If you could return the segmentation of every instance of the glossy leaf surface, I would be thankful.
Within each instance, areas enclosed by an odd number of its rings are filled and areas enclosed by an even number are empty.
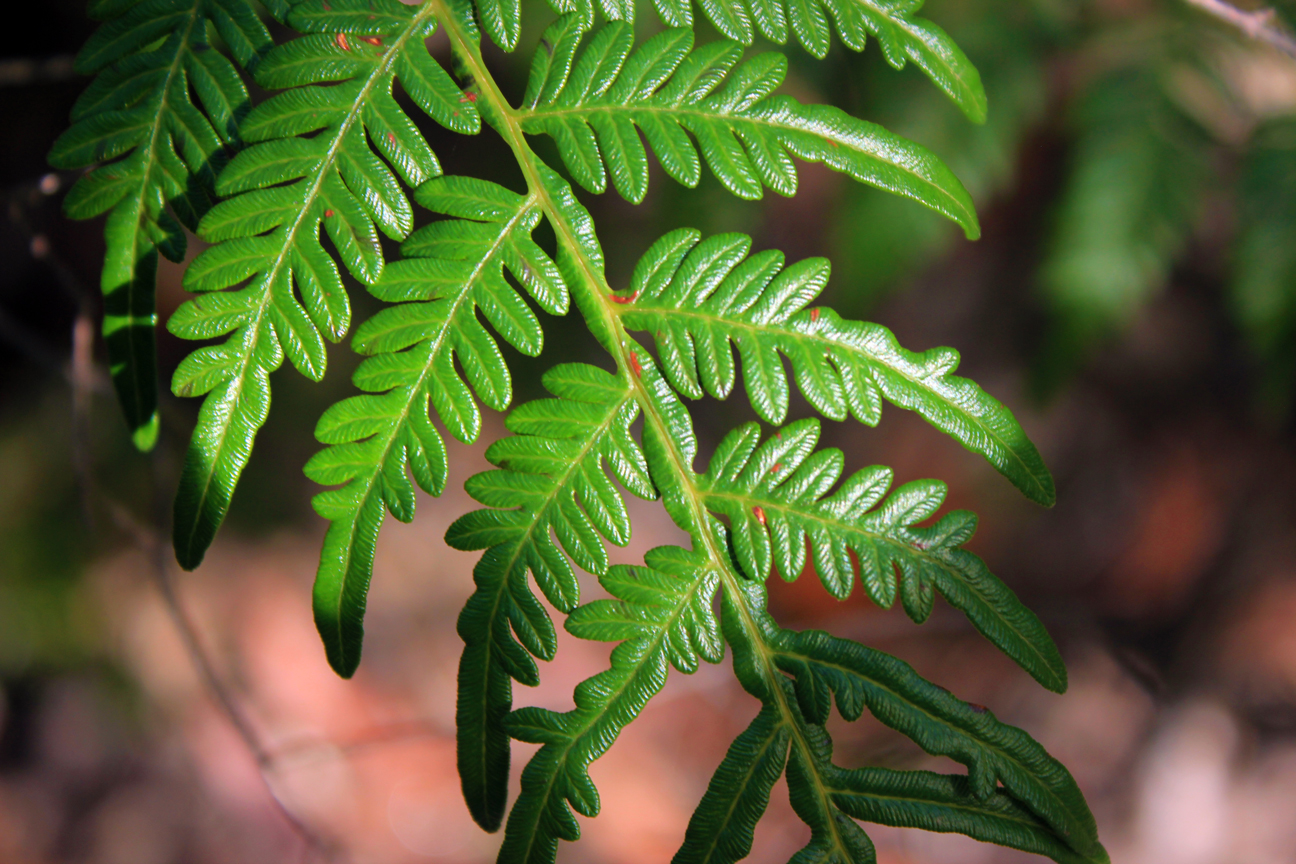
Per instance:
[[[815,451],[820,423],[811,419],[792,423],[761,443],[759,426],[753,422],[734,430],[721,442],[698,486],[707,508],[728,520],[736,556],[749,578],[764,581],[775,568],[787,581],[797,579],[809,560],[826,588],[841,600],[851,593],[857,569],[861,585],[876,604],[888,609],[899,595],[910,618],[921,624],[931,613],[934,591],[966,613],[977,629],[1051,691],[1066,690],[1066,671],[1059,652],[1039,619],[974,555],[960,548],[974,533],[977,517],[968,511],[952,511],[928,527],[917,527],[940,507],[946,494],[945,484],[935,480],[914,481],[889,492],[894,472],[882,466],[869,466],[841,482],[844,455],[837,449]]]
[[[638,262],[629,294],[617,308],[626,328],[652,333],[669,382],[685,396],[727,398],[737,381],[732,345],[736,344],[742,363],[743,383],[756,413],[772,424],[782,423],[788,410],[789,385],[780,354],[790,360],[800,391],[827,418],[838,420],[851,416],[871,426],[879,421],[883,399],[921,414],[929,422],[990,462],[1032,500],[1050,506],[1055,499],[1054,482],[1039,454],[1009,410],[974,383],[951,374],[960,362],[958,352],[944,348],[915,354],[899,346],[894,336],[881,325],[844,320],[830,309],[809,306],[827,282],[829,267],[824,259],[809,259],[785,268],[781,252],[765,251],[749,257],[751,239],[741,234],[718,235],[699,242],[700,232],[682,228],[661,238]]]
[[[216,190],[226,198],[204,217],[198,232],[215,245],[203,252],[185,271],[185,289],[203,295],[182,305],[168,322],[168,330],[182,338],[204,340],[229,336],[225,342],[196,350],[176,370],[171,388],[179,396],[207,395],[186,456],[175,507],[174,541],[181,566],[195,568],[218,529],[270,406],[269,376],[286,358],[306,377],[320,381],[326,366],[325,338],[336,342],[348,332],[351,312],[337,264],[321,243],[321,227],[350,274],[369,285],[380,280],[384,264],[377,231],[399,240],[413,228],[413,211],[392,170],[373,151],[381,152],[408,185],[416,185],[442,173],[434,154],[391,94],[397,77],[420,108],[448,129],[469,134],[481,129],[477,110],[428,53],[424,42],[437,24],[429,7],[411,7],[392,0],[306,0],[293,7],[288,23],[310,34],[275,48],[257,68],[257,81],[266,88],[292,88],[258,105],[242,122],[240,132],[249,145],[221,173]]]
[[[620,546],[629,542],[631,526],[624,502],[606,472],[639,497],[656,497],[642,453],[629,431],[639,412],[626,382],[592,366],[569,363],[547,371],[543,383],[555,398],[532,401],[512,411],[507,423],[514,435],[497,441],[487,451],[488,458],[501,468],[471,477],[466,486],[475,499],[491,508],[467,513],[450,527],[445,540],[456,549],[486,550],[473,573],[477,588],[459,617],[458,630],[466,645],[460,663],[457,717],[459,769],[466,799],[477,822],[494,831],[503,815],[508,779],[508,739],[503,722],[511,707],[512,679],[533,687],[540,680],[533,658],[553,659],[556,641],[552,622],[527,585],[528,572],[555,609],[570,613],[579,603],[579,588],[571,562],[594,574],[606,574],[609,561],[603,537]]]
[[[365,600],[372,572],[375,543],[385,510],[406,523],[415,515],[414,481],[428,494],[439,495],[447,480],[445,443],[430,419],[431,408],[454,437],[469,443],[480,433],[481,418],[475,397],[494,410],[504,410],[512,399],[511,378],[497,344],[479,314],[513,347],[533,357],[542,349],[542,334],[538,320],[504,276],[506,268],[547,312],[560,315],[568,309],[568,293],[555,264],[530,238],[541,216],[534,200],[486,181],[443,176],[425,182],[415,193],[420,204],[453,217],[418,229],[402,244],[403,260],[389,264],[369,289],[377,298],[396,304],[377,313],[357,330],[352,344],[368,357],[355,372],[354,382],[366,394],[347,398],[328,409],[317,424],[316,437],[328,446],[306,465],[306,474],[321,485],[345,485],[315,496],[314,509],[332,523],[322,549],[314,593],[315,617],[331,663],[341,675],[350,676],[359,664]]]
[[[222,40],[239,65],[252,71],[271,46],[271,37],[248,0],[149,0],[134,4],[102,4],[95,10],[104,22],[77,56],[76,71],[97,76],[72,109],[72,126],[55,142],[48,160],[60,169],[89,168],[64,199],[65,214],[79,220],[109,213],[105,228],[106,249],[101,281],[105,307],[103,332],[112,379],[136,447],[151,450],[158,435],[154,294],[159,253],[176,262],[183,260],[186,244],[182,226],[195,230],[214,199],[217,174],[240,145],[240,124],[250,108],[248,92],[234,63],[209,43],[209,27]],[[270,3],[269,7],[281,16],[287,4]]]
[[[632,52],[633,28],[619,21],[602,28],[579,53],[576,49],[583,33],[579,21],[569,14],[550,27],[534,60],[521,114],[524,131],[552,135],[568,170],[580,185],[592,192],[603,192],[609,173],[618,192],[629,201],[641,202],[647,190],[648,162],[640,131],[668,174],[688,187],[699,183],[701,167],[698,151],[719,180],[737,197],[759,199],[765,186],[782,195],[795,195],[798,176],[791,157],[824,164],[855,179],[915,200],[958,223],[973,240],[980,231],[971,198],[948,168],[923,147],[830,106],[802,104],[788,96],[772,94],[786,76],[787,60],[777,53],[759,54],[738,65],[743,52],[739,42],[718,41],[693,50],[693,31],[677,28],[662,32]]]

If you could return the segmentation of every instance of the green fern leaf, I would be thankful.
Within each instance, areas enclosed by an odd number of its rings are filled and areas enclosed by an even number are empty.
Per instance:
[[[314,593],[315,617],[332,667],[347,678],[358,666],[363,636],[363,617],[377,536],[385,509],[406,523],[414,517],[414,490],[406,470],[427,494],[440,494],[447,479],[445,445],[429,418],[430,405],[457,440],[475,441],[482,423],[473,393],[490,408],[503,411],[511,399],[511,379],[501,353],[478,317],[479,310],[509,344],[531,357],[541,352],[542,334],[538,320],[503,275],[506,267],[549,313],[563,314],[569,298],[556,266],[530,238],[541,216],[535,200],[486,181],[444,176],[425,182],[414,194],[421,205],[456,218],[433,223],[413,233],[402,245],[404,260],[388,264],[369,290],[380,299],[397,304],[381,311],[358,329],[353,340],[356,351],[369,355],[353,376],[357,386],[371,395],[351,396],[328,409],[317,424],[316,437],[328,446],[306,465],[306,474],[321,485],[345,485],[315,496],[314,507],[331,524],[323,545]]]
[[[507,718],[508,734],[519,740],[543,745],[523,770],[521,795],[511,811],[499,857],[500,864],[554,864],[559,840],[575,841],[580,828],[568,805],[587,818],[599,813],[599,795],[587,773],[589,764],[607,751],[619,733],[664,685],[670,665],[685,673],[695,671],[701,659],[715,664],[723,657],[723,646],[711,603],[719,578],[701,555],[674,547],[661,547],[646,554],[646,567],[612,566],[599,581],[618,600],[600,600],[579,608],[568,618],[567,629],[584,639],[623,640],[612,652],[611,668],[579,684],[575,692],[576,709],[562,714],[538,708],[521,708]]]
[[[1154,68],[1122,71],[1099,80],[1080,105],[1085,132],[1078,141],[1041,275],[1042,286],[1053,317],[1053,331],[1037,376],[1037,389],[1048,394],[1062,384],[1104,338],[1130,324],[1156,291],[1162,288],[1200,210],[1210,167],[1210,140],[1183,115],[1175,99],[1164,92],[1163,74]]]
[[[829,309],[807,308],[828,280],[828,262],[812,258],[783,269],[782,253],[768,250],[749,257],[750,239],[740,234],[718,235],[699,243],[700,232],[682,228],[661,238],[641,259],[634,273],[631,292],[616,309],[626,328],[652,332],[666,375],[677,390],[691,398],[729,396],[737,380],[731,343],[736,343],[742,361],[743,381],[753,407],[766,422],[782,424],[788,409],[789,386],[780,354],[790,359],[800,391],[819,412],[836,421],[851,415],[870,426],[878,423],[883,399],[916,412],[974,452],[979,453],[1033,501],[1050,506],[1055,500],[1054,482],[1038,452],[1008,409],[969,380],[953,376],[960,356],[952,349],[935,349],[917,355],[900,347],[889,330],[876,324],[843,320]]]
[[[979,72],[955,42],[941,28],[925,18],[915,17],[923,2],[894,3],[887,0],[811,0],[786,3],[781,0],[699,0],[704,14],[727,39],[750,46],[758,34],[780,45],[788,42],[790,28],[805,49],[822,60],[831,43],[830,16],[843,44],[855,51],[863,51],[869,34],[877,39],[887,63],[899,70],[912,61],[975,123],[984,122],[988,105]],[[516,0],[476,0],[485,31],[506,51],[515,49],[520,31],[520,7]],[[653,0],[660,19],[670,28],[691,28],[693,17],[689,0]],[[549,0],[549,5],[558,15],[569,14],[585,29],[593,28],[595,8],[594,0]],[[607,20],[634,23],[634,4],[623,0],[598,0],[598,10]]]
[[[733,646],[735,671],[745,688],[764,703],[779,709],[781,722],[790,724],[792,747],[788,770],[789,790],[798,813],[814,832],[805,860],[872,860],[862,842],[847,827],[847,815],[897,825],[944,824],[945,829],[1065,860],[1108,861],[1097,837],[1094,820],[1070,773],[1022,730],[999,722],[987,709],[966,703],[916,674],[911,667],[894,657],[820,631],[795,632],[780,628],[766,612],[766,596],[763,584],[741,580],[723,593],[722,622],[725,639]],[[823,728],[834,701],[842,718],[853,722],[867,708],[877,719],[909,737],[929,754],[948,757],[969,767],[967,777],[942,780],[876,771],[846,772],[831,765],[831,742]],[[695,816],[689,831],[696,837],[710,837],[717,831],[712,819]],[[908,784],[919,792],[915,800],[869,801],[870,795],[895,798]],[[938,822],[941,813],[960,816]]]
[[[1290,413],[1296,370],[1296,121],[1289,118],[1269,122],[1257,132],[1255,143],[1244,164],[1238,191],[1242,203],[1235,266],[1231,287],[1231,298],[1241,329],[1255,355],[1261,361],[1262,391],[1269,408],[1279,415]]]
[[[498,827],[506,800],[510,746],[503,722],[511,707],[511,678],[533,687],[539,676],[531,656],[552,660],[556,647],[552,623],[526,585],[528,570],[553,606],[568,613],[578,604],[579,587],[567,555],[589,573],[604,574],[609,564],[601,536],[620,546],[630,539],[630,520],[623,502],[604,472],[608,467],[623,486],[643,498],[656,497],[643,456],[629,432],[639,411],[626,382],[592,366],[571,364],[548,370],[543,383],[556,398],[529,402],[512,412],[507,425],[516,435],[494,442],[486,454],[500,469],[471,477],[466,487],[476,500],[493,508],[461,516],[447,531],[447,544],[462,550],[487,550],[473,573],[477,588],[460,615],[458,629],[466,644],[460,665],[457,711],[459,770],[465,796],[475,820],[490,831]]]
[[[648,178],[648,157],[638,134],[641,130],[668,174],[689,187],[699,183],[701,163],[689,134],[695,138],[710,169],[731,192],[746,199],[761,198],[763,186],[785,195],[795,194],[797,177],[791,156],[824,164],[864,182],[917,201],[957,222],[971,239],[980,234],[971,198],[948,168],[926,149],[830,106],[800,104],[790,97],[770,95],[784,79],[788,61],[778,53],[760,54],[735,67],[742,54],[742,45],[729,41],[711,43],[693,51],[693,32],[679,28],[661,32],[632,53],[633,28],[624,22],[613,22],[598,32],[577,58],[576,49],[584,31],[575,15],[568,15],[551,25],[534,60],[520,118],[524,132],[551,134],[572,177],[590,192],[604,192],[609,172],[619,194],[636,204],[645,197]]]
[[[174,538],[178,560],[186,569],[197,566],[223,520],[239,477],[270,408],[269,374],[287,358],[303,375],[319,381],[326,367],[324,337],[337,342],[349,328],[350,309],[337,267],[320,242],[321,224],[348,270],[364,283],[377,283],[384,269],[377,229],[398,240],[413,228],[413,211],[391,170],[370,150],[370,141],[411,186],[441,174],[434,154],[391,95],[397,76],[416,103],[442,125],[462,133],[477,133],[481,120],[475,108],[428,53],[424,42],[436,25],[430,7],[414,8],[392,0],[307,0],[294,6],[288,22],[311,34],[276,48],[257,67],[257,82],[268,88],[295,87],[255,107],[239,128],[244,139],[252,143],[221,172],[216,191],[228,197],[204,216],[199,233],[213,243],[185,272],[185,288],[203,295],[182,305],[168,323],[168,330],[182,338],[207,340],[233,334],[225,343],[196,350],[178,366],[172,386],[178,396],[207,395],[186,457],[175,507]],[[249,280],[245,288],[212,295]]]
[[[773,705],[765,705],[749,727],[733,742],[690,820],[683,844],[672,860],[672,864],[732,864],[747,856],[751,851],[755,826],[767,808],[772,787],[783,773],[787,762],[790,732]]]
[[[864,821],[898,827],[915,828],[935,832],[960,833],[978,840],[1046,856],[1062,864],[1080,864],[1087,861],[1105,860],[1101,853],[1091,857],[1079,855],[1065,845],[1036,817],[1009,795],[998,790],[985,797],[975,796],[966,777],[945,775],[924,771],[898,771],[881,768],[866,768],[847,771],[831,764],[829,749],[823,770],[833,802],[848,816]]]
[[[140,3],[100,3],[91,11],[105,23],[88,41],[76,60],[77,72],[99,74],[73,107],[71,127],[55,142],[48,160],[61,170],[95,166],[80,178],[63,201],[68,217],[87,220],[109,212],[105,229],[106,251],[101,283],[105,306],[103,330],[112,380],[136,447],[150,451],[158,435],[154,296],[159,252],[174,261],[182,261],[186,244],[181,224],[193,230],[211,205],[217,173],[240,144],[237,125],[250,107],[248,93],[233,63],[208,44],[208,26],[214,28],[242,66],[251,70],[271,47],[270,35],[247,0],[146,0]]]
[[[857,560],[861,582],[872,601],[889,609],[898,592],[910,617],[921,624],[932,610],[933,588],[957,608],[965,612],[977,629],[1051,691],[1066,690],[1066,671],[1061,656],[1042,623],[976,556],[959,548],[975,531],[976,516],[964,510],[950,513],[928,528],[915,527],[938,509],[947,493],[944,483],[932,480],[908,483],[887,495],[893,472],[879,465],[864,469],[847,479],[834,494],[826,495],[840,480],[845,456],[836,448],[813,452],[819,436],[819,421],[810,419],[792,423],[761,444],[759,425],[752,422],[732,431],[717,448],[706,475],[697,479],[706,507],[729,522],[735,555],[748,577],[764,581],[774,568],[788,581],[797,579],[806,564],[808,544],[816,572],[832,594],[842,600],[852,591]]]

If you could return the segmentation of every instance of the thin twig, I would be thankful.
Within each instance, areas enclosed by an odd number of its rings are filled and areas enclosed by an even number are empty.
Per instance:
[[[275,757],[264,745],[239,701],[225,684],[204,646],[196,626],[178,597],[171,577],[172,565],[169,545],[151,528],[141,523],[125,507],[110,499],[101,496],[115,524],[132,538],[139,547],[149,556],[154,583],[177,629],[190,659],[210,694],[223,712],[243,744],[254,758],[271,799],[282,816],[303,843],[309,853],[324,860],[335,860],[339,851],[296,816],[277,796],[267,775],[275,766]]]
[[[1213,16],[1240,31],[1251,39],[1264,42],[1291,56],[1296,58],[1296,39],[1286,30],[1273,8],[1264,8],[1253,11],[1242,10],[1222,0],[1183,0],[1187,3]]]
[[[108,389],[105,375],[95,366],[93,355],[94,328],[90,291],[57,255],[46,237],[35,230],[28,216],[27,207],[58,192],[64,184],[60,175],[51,174],[32,184],[21,186],[9,196],[9,216],[16,229],[28,239],[30,254],[52,267],[58,284],[79,308],[73,330],[71,362],[64,368],[43,345],[0,309],[0,335],[46,366],[60,369],[73,390],[73,462],[88,514],[91,501],[102,502],[112,521],[150,558],[152,579],[177,629],[186,651],[205,687],[255,761],[273,803],[302,844],[303,858],[334,862],[342,856],[340,850],[297,817],[276,794],[267,774],[275,768],[275,756],[265,747],[238,699],[223,681],[203,644],[198,630],[179,599],[172,580],[172,557],[162,529],[144,524],[125,507],[95,487],[88,438],[89,401],[94,392]],[[154,460],[155,526],[165,525],[167,507],[159,478],[162,447]]]

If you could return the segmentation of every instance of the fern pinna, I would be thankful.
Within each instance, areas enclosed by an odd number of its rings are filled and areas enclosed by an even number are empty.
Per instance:
[[[808,564],[836,598],[859,590],[924,622],[938,594],[1047,689],[1064,691],[1067,671],[1045,627],[965,545],[977,520],[961,510],[924,524],[944,503],[945,485],[932,479],[892,488],[891,470],[875,465],[843,479],[843,454],[818,449],[818,420],[788,421],[792,384],[823,417],[877,424],[884,403],[913,411],[985,459],[1034,502],[1052,504],[1054,483],[1038,452],[1006,407],[956,371],[956,351],[909,352],[884,328],[813,305],[830,277],[827,260],[787,263],[777,250],[752,251],[749,237],[675,230],[644,252],[627,286],[609,285],[597,228],[567,180],[533,151],[528,135],[549,135],[571,180],[593,194],[612,186],[632,203],[646,196],[650,150],[673,180],[695,186],[704,164],[738,197],[796,193],[796,159],[812,161],[945,214],[974,239],[980,231],[971,198],[947,167],[923,147],[837,109],[778,95],[788,64],[780,53],[746,54],[756,34],[825,55],[832,29],[854,51],[872,34],[892,66],[914,62],[974,121],[985,119],[985,95],[975,68],[940,28],[916,15],[920,2],[701,0],[701,10],[726,38],[696,46],[687,0],[658,0],[663,30],[635,47],[632,3],[561,0],[536,50],[522,104],[510,105],[481,57],[481,32],[510,52],[522,37],[516,0],[308,0],[266,7],[300,36],[272,48],[242,0],[99,2],[108,23],[87,49],[85,68],[105,68],[53,158],[68,167],[124,156],[87,174],[68,201],[75,216],[108,209],[112,276],[143,299],[153,250],[178,255],[182,235],[162,205],[211,244],[185,272],[192,298],[167,324],[181,338],[226,341],[196,349],[175,372],[176,395],[206,395],[177,492],[175,542],[181,564],[196,567],[219,527],[270,405],[269,376],[286,359],[312,380],[324,376],[327,340],[338,341],[351,329],[343,269],[387,306],[355,329],[358,389],[321,416],[307,475],[324,486],[314,506],[329,522],[315,587],[315,615],[330,664],[344,677],[357,670],[377,536],[386,513],[412,520],[418,487],[436,496],[450,479],[442,430],[468,443],[482,431],[481,406],[503,412],[512,401],[512,378],[498,340],[529,357],[540,354],[544,332],[531,304],[561,316],[574,304],[607,357],[604,367],[573,362],[547,370],[548,397],[516,407],[486,456],[498,468],[465,480],[481,508],[455,521],[445,539],[454,548],[481,551],[473,593],[459,617],[458,762],[466,805],[488,831],[505,824],[501,862],[549,864],[601,805],[588,770],[675,671],[687,674],[732,652],[736,677],[763,706],[724,756],[682,839],[676,862],[734,862],[746,856],[775,781],[786,773],[792,806],[812,834],[794,862],[873,862],[874,848],[858,821],[956,832],[1068,862],[1107,861],[1090,812],[1069,772],[1026,734],[922,678],[896,658],[826,633],[783,630],[766,610],[766,579],[797,579]],[[958,775],[836,765],[826,724],[833,708],[848,722],[867,711],[923,748],[967,767]],[[572,712],[513,707],[513,682],[533,686],[556,649],[556,626],[531,583],[577,637],[614,642],[610,667],[577,686]],[[440,162],[394,95],[396,84],[428,118],[457,133],[478,134],[484,121],[514,154],[526,188],[443,174]],[[661,502],[693,547],[653,549],[640,567],[614,563],[606,544],[625,545],[632,527],[621,489]],[[732,430],[697,474],[698,443],[684,399],[732,396],[739,377],[760,420]],[[284,90],[251,109],[235,67],[205,48],[212,30],[262,89]],[[510,811],[507,798],[511,739],[539,744]],[[150,379],[151,354],[133,350],[111,355],[121,382]],[[613,599],[581,603],[576,567],[595,575]],[[457,81],[427,50],[435,29],[447,37]],[[187,139],[202,113],[187,99],[193,86],[213,136]],[[222,104],[197,69],[220,68]],[[543,220],[557,239],[552,253],[532,238]],[[124,398],[133,428],[149,402]],[[415,231],[415,204],[437,217]],[[631,334],[649,333],[653,352]]]

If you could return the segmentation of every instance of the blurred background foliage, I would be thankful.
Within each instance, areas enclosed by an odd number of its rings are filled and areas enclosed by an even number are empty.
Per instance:
[[[846,315],[884,322],[913,350],[951,344],[964,354],[963,371],[1018,412],[1058,477],[1059,507],[1045,513],[1020,500],[990,469],[897,411],[876,430],[826,423],[825,443],[846,450],[849,470],[876,462],[895,466],[899,482],[934,475],[950,482],[950,506],[978,509],[983,527],[972,547],[1038,610],[1065,650],[1075,684],[1063,698],[1038,694],[951,616],[916,630],[854,598],[838,605],[810,579],[773,587],[772,608],[785,622],[828,627],[891,651],[1036,735],[1077,773],[1116,861],[1291,862],[1296,836],[1296,61],[1178,0],[928,0],[923,13],[949,31],[980,70],[991,102],[988,123],[973,127],[914,67],[895,72],[873,47],[856,55],[835,44],[823,63],[790,46],[787,90],[805,101],[830,102],[924,144],[946,160],[978,201],[985,237],[974,245],[926,210],[807,165],[796,198],[739,202],[708,175],[695,190],[678,187],[656,167],[644,206],[588,195],[617,287],[652,240],[678,226],[752,233],[757,247],[832,259],[828,301]],[[162,443],[151,457],[134,452],[117,412],[96,338],[101,225],[63,221],[57,206],[72,177],[49,175],[43,159],[85,82],[71,74],[71,56],[92,30],[80,0],[45,0],[37,27],[0,28],[0,187],[7,196],[0,248],[0,861],[274,862],[310,855],[360,861],[489,860],[493,842],[466,823],[453,774],[454,615],[470,591],[472,558],[443,548],[444,527],[470,505],[460,492],[424,503],[413,527],[389,525],[380,544],[365,665],[351,684],[330,676],[310,624],[309,587],[322,530],[300,468],[315,449],[312,428],[325,407],[348,394],[355,358],[340,346],[322,386],[278,372],[273,410],[209,564],[175,581],[214,662],[270,756],[256,760],[193,669],[158,596],[149,531],[166,531],[170,491],[197,405],[164,397]],[[726,742],[755,709],[703,673],[670,688],[607,759],[606,810],[562,861],[666,861]],[[470,140],[429,125],[424,131],[447,169],[519,185],[511,155],[491,132]],[[535,397],[544,368],[598,354],[577,323],[544,317],[547,341],[540,361],[516,366],[517,401]],[[1016,861],[987,847],[877,832],[883,862]],[[606,661],[606,647],[565,641],[534,699],[553,708],[570,704],[571,685]],[[884,764],[928,765],[883,728],[859,724],[833,733],[845,758]],[[529,53],[551,13],[529,0],[519,53],[486,52],[509,96],[522,93]],[[772,809],[752,860],[784,861],[800,830],[784,803]],[[723,405],[699,403],[704,450],[751,411],[740,395]],[[675,536],[662,517],[640,508],[628,560]],[[179,266],[162,265],[158,296],[163,317],[183,301]],[[485,464],[478,446],[458,451],[456,485]],[[186,349],[162,333],[159,346],[164,382]],[[358,320],[377,306],[353,285]],[[306,825],[314,853],[275,801]],[[642,8],[640,38],[658,26]],[[654,777],[631,788],[615,776]],[[1292,22],[1296,1],[1276,6]]]

